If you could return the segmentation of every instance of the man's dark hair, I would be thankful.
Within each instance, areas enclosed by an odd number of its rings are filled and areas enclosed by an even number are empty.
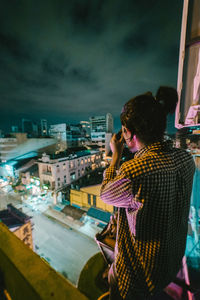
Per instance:
[[[166,128],[167,116],[168,113],[172,113],[175,111],[176,105],[178,101],[178,96],[177,92],[174,88],[168,87],[159,87],[155,98],[150,91],[146,93],[135,97],[129,100],[124,106],[121,113],[120,117],[122,125],[123,125],[131,131],[132,137],[135,133],[140,141],[147,145],[155,142],[163,140],[164,134]]]

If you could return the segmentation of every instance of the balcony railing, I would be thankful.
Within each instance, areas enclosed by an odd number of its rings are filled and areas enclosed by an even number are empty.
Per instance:
[[[57,300],[78,300],[85,300],[89,299],[68,281],[53,269],[11,232],[9,230],[4,224],[0,222],[0,277],[3,277],[3,287],[13,300],[29,299],[36,300],[40,299],[43,300],[48,300],[52,299]]]

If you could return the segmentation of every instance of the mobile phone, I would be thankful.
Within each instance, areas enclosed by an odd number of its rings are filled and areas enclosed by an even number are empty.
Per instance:
[[[119,140],[121,137],[122,133],[122,129],[120,129],[120,130],[116,135],[117,140]],[[125,142],[124,138],[123,141],[124,142]]]
[[[116,135],[117,140],[119,140],[121,138],[122,130],[120,128],[120,130]]]

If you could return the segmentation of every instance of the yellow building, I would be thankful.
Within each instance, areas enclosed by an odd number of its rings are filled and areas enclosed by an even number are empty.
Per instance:
[[[97,184],[99,185],[95,185],[81,188],[80,190],[76,190],[72,189],[70,191],[70,204],[72,205],[76,205],[80,207],[87,208],[93,207],[112,213],[114,212],[114,210],[113,206],[105,203],[100,199],[100,192],[101,184]]]

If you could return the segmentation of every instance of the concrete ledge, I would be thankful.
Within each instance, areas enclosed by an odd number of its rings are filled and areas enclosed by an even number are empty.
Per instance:
[[[85,265],[80,275],[78,283],[78,289],[84,294],[91,300],[96,300],[97,298],[108,290],[108,286],[107,279],[103,280],[103,273],[107,267],[107,265],[101,253],[100,252],[91,257]]]
[[[3,223],[0,223],[0,271],[3,275],[4,282],[6,290],[8,291],[12,299],[17,300],[27,299],[36,300],[50,300],[48,299],[63,300],[85,300],[89,299],[85,296],[68,281],[54,270],[20,240],[12,233],[9,230]]]

